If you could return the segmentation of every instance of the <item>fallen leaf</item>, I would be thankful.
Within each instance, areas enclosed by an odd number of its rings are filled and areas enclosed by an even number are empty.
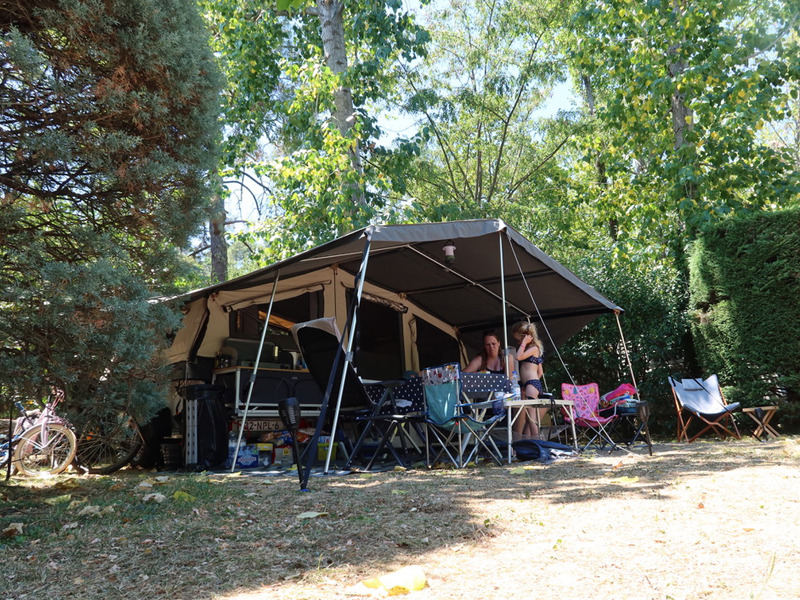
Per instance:
[[[705,507],[703,503],[702,502],[697,505],[698,510],[699,509],[704,509]]]
[[[139,490],[152,489],[153,485],[151,482],[145,481],[141,481],[135,488],[135,490]]]
[[[410,492],[406,490],[402,490],[394,489],[390,492],[394,495],[402,495],[410,493]]]
[[[145,494],[142,499],[145,502],[150,502],[161,503],[166,500],[166,496],[162,494],[158,493],[152,493],[148,494]]]
[[[359,476],[360,479],[370,479],[374,477],[374,474],[368,473],[363,473],[359,474]]]
[[[639,481],[639,477],[630,477],[625,476],[616,478],[609,480],[609,483],[634,483]]]
[[[69,523],[62,526],[61,529],[62,531],[74,529],[79,527],[79,523],[75,522],[71,523]]]
[[[80,487],[78,481],[74,478],[69,478],[64,480],[56,482],[54,485],[55,488],[64,490],[69,489],[74,489]]]
[[[197,498],[181,490],[176,490],[173,495],[174,500],[178,501],[189,502],[194,502]]]
[[[329,514],[326,512],[307,511],[297,515],[296,519],[311,519],[326,516]]]
[[[23,523],[10,523],[2,532],[3,537],[10,538],[22,535],[23,529]]]
[[[420,566],[408,566],[391,573],[376,578],[365,580],[345,592],[352,595],[368,595],[381,597],[403,595],[424,589],[427,583],[426,575]]]
[[[393,470],[396,472],[405,472],[408,470],[404,467],[399,465],[396,465]]]
[[[510,474],[515,475],[521,475],[525,473],[526,472],[524,468],[520,466],[521,467],[516,467],[512,469],[511,468]]]
[[[87,505],[80,510],[77,514],[77,516],[94,516],[100,514],[101,510],[100,506],[92,505]]]
[[[83,504],[87,502],[87,498],[79,498],[81,499],[76,499],[71,501],[68,507],[68,510],[72,510]]]
[[[71,494],[62,495],[44,500],[45,503],[52,506],[63,503],[69,502],[71,499]]]

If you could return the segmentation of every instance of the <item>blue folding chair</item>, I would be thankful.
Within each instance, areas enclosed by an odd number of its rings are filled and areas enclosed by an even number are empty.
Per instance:
[[[462,392],[460,367],[458,363],[450,363],[444,365],[423,370],[422,375],[425,403],[425,421],[427,432],[427,463],[429,467],[436,463],[445,454],[457,468],[462,468],[475,459],[478,452],[481,448],[500,466],[501,454],[490,433],[505,413],[493,414],[492,402],[470,402]],[[431,447],[434,443],[438,444],[438,451],[431,462]]]

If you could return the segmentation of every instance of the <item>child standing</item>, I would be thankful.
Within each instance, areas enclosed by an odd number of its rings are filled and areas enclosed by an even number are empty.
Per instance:
[[[543,373],[543,344],[539,338],[534,323],[520,322],[513,325],[512,334],[519,344],[516,354],[516,358],[519,364],[521,394],[521,398],[538,398],[543,391],[542,381]],[[514,431],[519,439],[527,437],[538,437],[541,417],[546,413],[546,408],[525,408],[526,414],[520,415],[514,423]]]

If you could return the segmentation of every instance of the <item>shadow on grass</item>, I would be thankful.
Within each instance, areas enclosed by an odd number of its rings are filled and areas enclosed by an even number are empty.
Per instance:
[[[311,478],[311,493],[300,493],[296,476],[258,477],[221,474],[168,474],[125,472],[109,477],[62,477],[39,481],[16,481],[1,488],[0,529],[22,522],[23,534],[1,541],[8,598],[141,598],[150,596],[186,599],[223,598],[259,591],[268,599],[270,591],[303,579],[310,584],[329,578],[353,583],[377,570],[417,562],[423,555],[460,544],[478,544],[498,526],[482,507],[512,503],[532,512],[554,506],[578,506],[614,496],[668,502],[671,488],[683,481],[711,477],[742,468],[776,464],[787,457],[782,443],[724,442],[687,444],[658,444],[651,458],[644,451],[589,454],[547,465],[529,463],[450,470],[428,470]],[[147,493],[161,493],[163,502],[143,501]],[[100,513],[80,516],[84,507],[97,506]],[[153,487],[140,487],[143,480]]]

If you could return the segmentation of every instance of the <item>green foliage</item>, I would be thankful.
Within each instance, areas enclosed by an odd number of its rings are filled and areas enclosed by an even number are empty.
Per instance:
[[[206,178],[216,161],[218,73],[198,14],[179,0],[72,0],[56,3],[43,0],[6,3],[1,10],[3,93],[0,104],[5,125],[0,133],[2,211],[0,217],[0,375],[4,389],[29,397],[44,398],[52,385],[66,390],[68,403],[86,406],[102,397],[119,405],[131,403],[133,412],[145,415],[159,397],[158,355],[178,320],[164,306],[152,304],[152,296],[166,292],[180,269],[174,247],[184,245],[196,229],[206,198]]]
[[[201,0],[200,4],[213,35],[213,49],[218,52],[229,81],[223,108],[226,132],[223,176],[249,190],[262,211],[262,221],[236,238],[250,247],[258,260],[265,263],[328,240],[379,218],[405,191],[406,164],[416,148],[412,142],[391,148],[380,143],[382,133],[374,117],[377,107],[390,105],[396,101],[396,83],[403,65],[425,55],[426,33],[398,1],[341,3],[347,69],[340,73],[326,65],[318,6],[310,2],[292,3],[290,12],[279,10],[284,6],[264,7],[240,0]],[[338,128],[336,95],[345,89],[352,93],[354,112],[347,131]]]
[[[12,258],[26,261],[19,268],[18,285],[4,286],[0,299],[3,310],[0,322],[0,337],[3,341],[0,363],[4,382],[16,393],[29,397],[45,397],[51,385],[67,391],[67,405],[81,409],[101,399],[113,406],[128,408],[144,420],[163,400],[161,385],[167,379],[159,358],[171,333],[179,324],[179,315],[161,303],[152,303],[152,288],[144,283],[142,275],[127,268],[118,247],[108,246],[108,257],[82,263],[50,260],[37,239],[32,239],[30,249]],[[75,232],[84,244],[92,240],[93,249],[102,249],[104,241],[92,232]]]
[[[795,200],[799,188],[795,163],[785,147],[766,143],[761,129],[787,118],[789,83],[798,81],[797,1],[703,0],[695,2],[640,2],[626,0],[589,3],[576,20],[576,41],[570,56],[574,78],[592,89],[596,103],[596,128],[583,144],[589,177],[585,179],[587,203],[601,202],[600,213],[633,233],[664,241],[675,252],[704,225],[732,213],[745,214],[770,204],[780,206]]]
[[[782,422],[796,425],[800,416],[800,305],[797,300],[800,294],[798,267],[800,263],[800,208],[773,213],[763,213],[743,218],[728,219],[704,232],[693,246],[690,263],[691,285],[692,330],[698,343],[698,352],[707,373],[718,373],[729,401],[740,401],[746,406],[764,405],[766,400],[785,399],[787,403],[778,414]]]
[[[535,114],[544,105],[553,86],[564,77],[557,42],[558,28],[569,13],[564,3],[547,0],[526,3],[507,1],[444,4],[432,12],[430,30],[434,41],[427,61],[408,73],[407,84],[412,92],[405,109],[422,118],[418,141],[425,146],[410,175],[413,202],[408,218],[425,222],[469,218],[503,217],[515,224],[526,222],[542,233],[562,221],[547,218],[564,203],[565,176],[555,156],[574,130],[568,119],[547,119]]]
[[[681,340],[688,328],[683,309],[685,288],[682,278],[673,268],[655,263],[646,264],[614,263],[607,257],[597,256],[573,266],[576,274],[625,309],[620,321],[641,398],[649,402],[651,410],[651,430],[662,435],[671,433],[675,422],[675,411],[667,377],[682,370]],[[562,382],[597,383],[603,393],[613,390],[622,383],[632,381],[624,349],[621,344],[619,328],[614,315],[604,315],[585,328],[568,342],[559,352],[566,366],[566,372],[557,356],[548,356],[546,374],[550,390],[559,390]]]

